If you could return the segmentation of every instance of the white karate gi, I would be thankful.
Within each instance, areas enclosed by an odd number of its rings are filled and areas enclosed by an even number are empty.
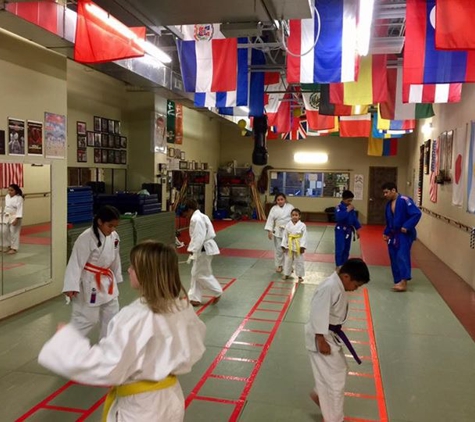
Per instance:
[[[92,385],[113,386],[128,384],[140,381],[160,381],[171,375],[180,375],[190,372],[193,366],[202,356],[205,350],[204,341],[206,326],[199,319],[187,301],[182,299],[176,301],[179,308],[168,314],[154,314],[140,298],[118,312],[109,325],[107,335],[97,344],[91,347],[89,340],[81,335],[72,323],[59,330],[42,348],[38,360],[41,365],[60,375],[81,383]],[[173,387],[118,398],[113,403],[107,417],[108,422],[124,421],[131,422],[182,422],[184,417],[184,396],[178,381]]]
[[[275,254],[275,264],[276,268],[284,266],[284,253],[281,248],[283,233],[285,227],[291,218],[291,212],[295,207],[289,203],[285,203],[284,206],[274,205],[271,209],[264,229],[267,231],[272,231],[274,236],[273,235]]]
[[[329,324],[335,325],[344,324],[348,311],[348,298],[338,274],[335,272],[318,286],[312,299],[309,321],[305,326],[306,346],[308,351],[315,380],[315,390],[319,397],[320,405],[325,422],[343,422],[344,418],[343,408],[344,398],[344,391],[348,367],[342,348],[344,345],[335,333],[329,331]],[[331,349],[331,355],[324,355],[318,352],[315,342],[315,334],[323,334]]]
[[[19,248],[21,225],[23,214],[23,206],[24,200],[22,196],[18,195],[11,197],[8,193],[5,197],[5,203],[2,215],[2,248],[10,248],[16,250],[20,249]],[[16,225],[14,227],[11,223],[16,219],[17,219]]]
[[[71,322],[85,336],[100,320],[100,338],[106,334],[108,323],[119,310],[118,296],[119,294],[117,284],[123,281],[119,250],[120,236],[115,232],[106,237],[98,228],[101,243],[101,247],[97,246],[98,240],[91,227],[84,231],[76,240],[65,272],[63,292],[72,291],[80,292],[77,296],[72,299],[72,317]],[[101,286],[99,289],[96,278],[96,273],[88,270],[88,263],[107,270],[100,277]]]
[[[191,218],[189,230],[190,236],[190,243],[187,249],[192,255],[193,263],[191,273],[191,283],[188,295],[190,300],[200,302],[202,301],[202,289],[207,289],[217,296],[220,297],[223,291],[221,286],[212,273],[212,267],[211,267],[213,256],[220,253],[218,246],[214,240],[216,236],[213,226],[208,216],[200,212],[200,210],[195,210]]]
[[[304,254],[300,253],[300,247],[307,248],[307,234],[306,225],[299,220],[295,225],[291,220],[285,227],[283,231],[283,236],[281,246],[287,249],[284,258],[284,265],[283,272],[284,276],[289,276],[291,275],[293,264],[295,267],[295,272],[297,277],[302,278],[305,276]],[[290,237],[290,243],[288,242]]]

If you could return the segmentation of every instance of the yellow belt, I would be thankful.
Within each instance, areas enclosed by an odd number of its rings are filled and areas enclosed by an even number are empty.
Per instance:
[[[102,418],[102,422],[106,422],[108,414],[113,404],[117,397],[122,397],[154,391],[169,388],[176,384],[177,380],[175,375],[170,375],[160,381],[140,381],[129,384],[127,384],[111,387],[108,393],[104,404],[104,408]]]
[[[292,253],[293,247],[293,243],[295,240],[295,245],[296,249],[295,251],[297,255],[300,255],[300,244],[299,240],[302,236],[302,234],[298,234],[292,235],[294,234],[289,234],[288,237],[288,243],[289,255],[293,254]]]

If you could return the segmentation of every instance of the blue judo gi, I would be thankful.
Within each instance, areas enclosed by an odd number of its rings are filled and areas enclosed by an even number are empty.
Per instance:
[[[336,222],[335,231],[335,258],[336,266],[342,266],[349,258],[351,243],[354,231],[360,229],[361,225],[357,217],[354,209],[350,211],[347,210],[347,205],[342,202],[335,208],[335,218]]]
[[[391,200],[387,203],[385,212],[386,222],[386,226],[384,230],[384,235],[388,236],[388,250],[391,263],[391,268],[395,285],[403,280],[411,280],[411,250],[412,244],[417,235],[415,228],[421,217],[421,211],[410,197],[398,195],[395,205],[395,210],[394,215],[391,209]],[[402,233],[400,228],[405,228],[408,233]]]

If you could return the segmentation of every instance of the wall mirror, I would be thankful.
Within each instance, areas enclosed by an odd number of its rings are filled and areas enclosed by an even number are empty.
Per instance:
[[[316,171],[310,172],[282,171],[271,171],[270,176],[269,190],[272,195],[279,193],[284,193],[288,196],[305,197],[312,197],[316,198],[323,197],[341,197],[342,192],[349,188],[349,184],[350,174],[342,172]]]
[[[30,164],[9,162],[0,163],[1,203],[0,269],[0,295],[7,295],[18,292],[50,282],[52,277],[51,266],[51,173],[50,165],[44,164]],[[12,183],[19,185],[23,193],[23,213],[20,226],[17,219],[17,225],[19,233],[19,242],[15,243],[15,230],[12,223],[15,218],[14,208],[6,206],[8,202],[8,186]],[[17,247],[16,253],[11,251],[13,247]]]

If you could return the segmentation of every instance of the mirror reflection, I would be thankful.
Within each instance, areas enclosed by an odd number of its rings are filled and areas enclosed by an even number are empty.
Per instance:
[[[50,165],[29,164],[9,162],[0,164],[1,198],[1,210],[0,223],[1,227],[0,242],[0,261],[1,265],[0,278],[0,294],[5,295],[31,287],[49,282],[51,278],[51,180]]]

